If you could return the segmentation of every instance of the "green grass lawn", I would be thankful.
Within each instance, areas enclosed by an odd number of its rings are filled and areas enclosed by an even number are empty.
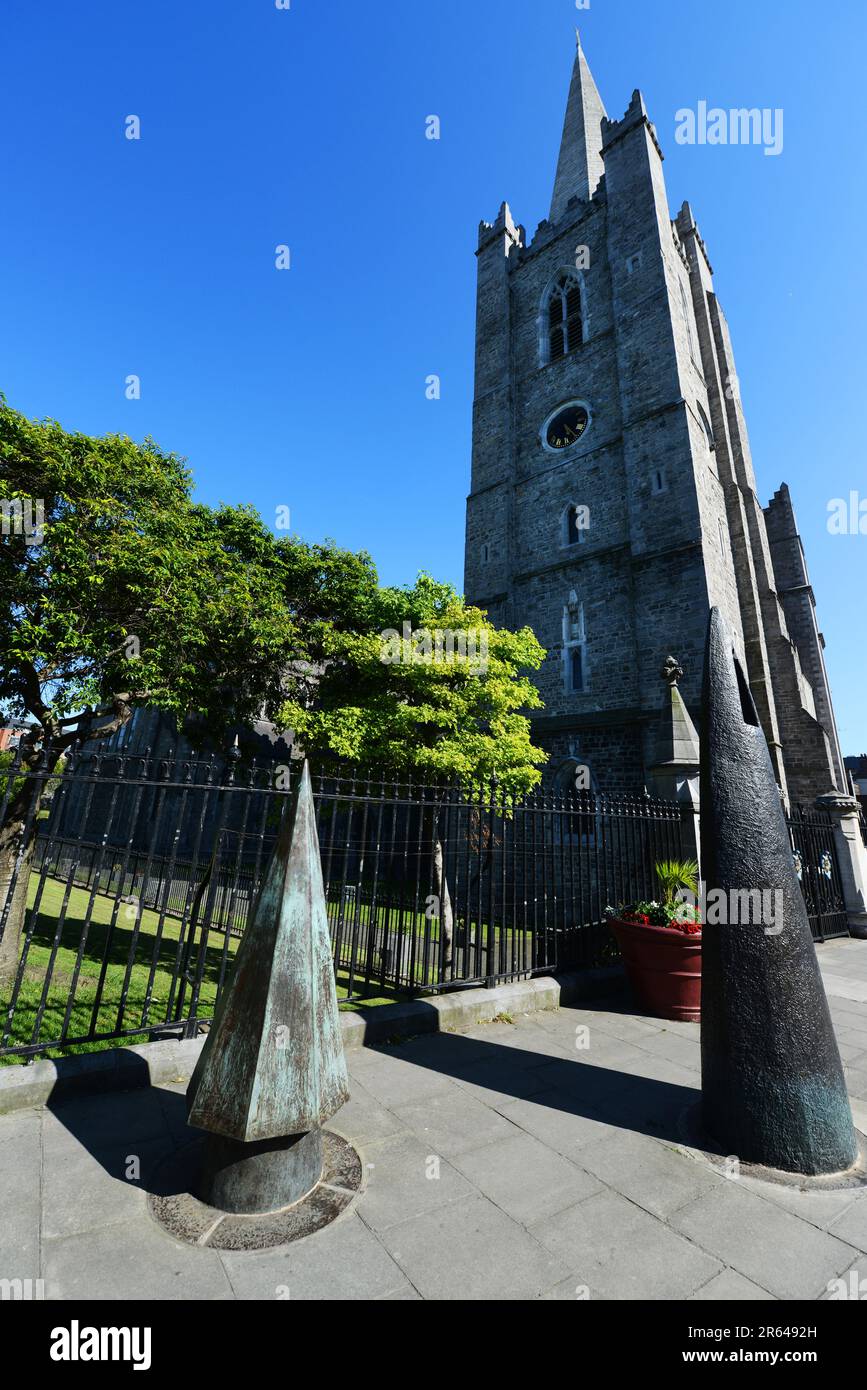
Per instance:
[[[90,894],[86,889],[72,888],[47,993],[44,987],[66,888],[61,882],[45,879],[36,924],[27,957],[26,971],[6,1046],[30,1045],[41,1007],[37,1042],[50,1041],[61,1036],[73,980],[76,987],[65,1036],[78,1037],[165,1022],[177,1001],[177,984],[172,997],[172,978],[178,957],[181,920],[166,916],[159,933],[159,913],[142,910],[137,939],[133,944],[134,909],[128,922],[123,915],[127,904],[120,903],[114,928],[110,927],[117,900],[101,896],[94,897],[91,919],[76,978],[76,968]],[[227,970],[240,939],[231,937],[226,948],[224,933],[210,932],[205,950],[198,1013],[200,1017],[211,1017],[226,949]],[[119,1043],[97,1039],[59,1048],[47,1048],[41,1055],[49,1057],[102,1050]],[[387,990],[364,998],[363,1007],[380,1006],[409,996]],[[337,978],[338,997],[345,1001],[349,991],[347,973],[341,970]],[[33,874],[28,905],[33,906],[39,878]],[[191,973],[195,975],[201,962],[198,947],[191,958]],[[128,1045],[149,1040],[145,1032],[122,1040]],[[5,1019],[10,1000],[0,995],[0,1018]],[[100,1004],[94,1018],[94,1007],[104,970]],[[3,1056],[0,1065],[23,1060],[19,1057]],[[358,993],[364,982],[355,976],[352,991]],[[341,1008],[356,1009],[360,1004],[343,1002]],[[103,960],[110,933],[111,940],[105,964]]]

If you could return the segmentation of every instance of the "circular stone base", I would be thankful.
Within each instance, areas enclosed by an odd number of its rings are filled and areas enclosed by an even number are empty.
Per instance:
[[[867,1137],[856,1130],[855,1134],[858,1145],[858,1158],[852,1167],[841,1172],[827,1175],[809,1175],[793,1173],[739,1160],[737,1173],[765,1182],[804,1191],[836,1191],[867,1186]],[[696,1161],[705,1163],[717,1171],[724,1170],[730,1157],[722,1153],[718,1145],[701,1128],[701,1104],[697,1103],[687,1107],[680,1113],[678,1126],[682,1150]]]
[[[173,1237],[189,1244],[221,1250],[260,1250],[290,1243],[310,1235],[334,1221],[347,1209],[361,1188],[363,1171],[360,1157],[346,1139],[330,1131],[322,1131],[324,1160],[321,1180],[305,1197],[291,1206],[263,1215],[232,1215],[209,1206],[192,1194],[201,1172],[206,1140],[200,1137],[167,1158],[156,1170],[154,1186],[159,1190],[148,1195],[148,1207],[151,1217]]]

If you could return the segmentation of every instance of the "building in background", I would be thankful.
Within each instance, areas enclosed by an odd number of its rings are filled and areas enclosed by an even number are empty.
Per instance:
[[[19,747],[21,740],[30,730],[31,726],[15,724],[0,728],[0,752],[13,751]]]
[[[502,626],[530,625],[549,654],[536,679],[546,707],[534,721],[535,738],[552,754],[551,771],[566,785],[580,766],[605,790],[642,790],[654,759],[661,665],[672,653],[685,671],[680,692],[697,720],[709,608],[722,609],[743,663],[784,794],[795,803],[847,787],[814,600],[789,492],[783,484],[765,508],[758,497],[728,325],[714,290],[709,253],[688,202],[670,218],[660,142],[638,90],[620,120],[609,120],[579,41],[568,102],[550,211],[531,239],[504,203],[495,222],[480,224],[472,475],[466,527],[465,594]]]
[[[847,757],[844,763],[850,776],[855,795],[861,803],[863,809],[867,810],[867,754],[863,754],[856,757]]]

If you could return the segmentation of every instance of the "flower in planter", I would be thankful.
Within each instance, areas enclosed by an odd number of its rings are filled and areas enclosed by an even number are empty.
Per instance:
[[[638,925],[664,928],[690,935],[698,935],[703,930],[698,906],[682,899],[683,891],[695,898],[698,893],[698,864],[694,861],[665,860],[655,864],[656,873],[663,891],[662,901],[641,901],[624,905],[614,914],[621,920]]]

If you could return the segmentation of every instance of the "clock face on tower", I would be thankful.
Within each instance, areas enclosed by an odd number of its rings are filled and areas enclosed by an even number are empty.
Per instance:
[[[568,448],[579,440],[588,426],[590,417],[586,406],[578,402],[573,402],[558,409],[543,427],[542,436],[543,442],[549,450],[558,451]]]

